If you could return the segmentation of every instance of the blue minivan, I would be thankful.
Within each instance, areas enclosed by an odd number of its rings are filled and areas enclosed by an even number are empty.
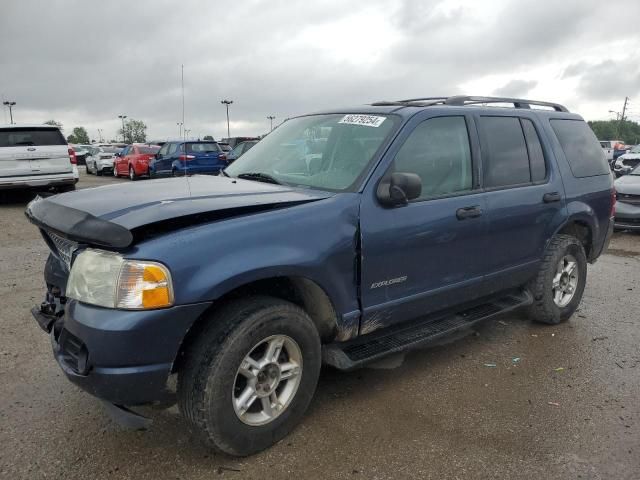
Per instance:
[[[558,104],[518,99],[458,96],[393,101],[290,118],[221,172],[220,176],[190,176],[111,186],[97,195],[89,189],[33,200],[25,214],[39,228],[51,251],[45,266],[46,298],[31,313],[51,338],[55,359],[71,382],[104,401],[111,413],[130,424],[144,421],[122,406],[177,403],[192,430],[214,449],[234,455],[254,454],[280,440],[300,422],[314,394],[322,364],[348,371],[389,354],[438,341],[442,337],[513,309],[525,308],[532,320],[552,325],[568,320],[579,307],[587,280],[587,267],[605,250],[612,231],[616,196],[611,173],[599,144],[585,120]],[[174,154],[183,142],[169,144]],[[194,150],[187,141],[184,156]]]
[[[150,163],[149,170],[151,177],[176,176],[198,174],[212,174],[217,175],[219,171],[228,165],[226,154],[216,142],[208,141],[171,141],[164,144]]]

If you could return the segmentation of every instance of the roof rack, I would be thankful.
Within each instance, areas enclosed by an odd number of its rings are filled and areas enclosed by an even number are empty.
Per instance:
[[[372,103],[372,106],[428,106],[439,105],[458,106],[499,103],[508,103],[513,104],[514,108],[519,108],[530,109],[531,105],[549,107],[559,112],[570,112],[565,106],[556,103],[515,98],[505,97],[460,96],[450,96],[448,97],[429,97],[409,99],[393,101],[381,101]]]

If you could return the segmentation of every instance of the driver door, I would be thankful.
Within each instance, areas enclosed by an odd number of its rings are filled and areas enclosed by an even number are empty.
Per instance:
[[[420,197],[403,206],[387,207],[380,204],[375,194],[379,181],[369,182],[361,207],[362,257],[361,272],[361,295],[363,311],[360,333],[365,333],[453,306],[481,296],[487,233],[486,209],[484,193],[479,190],[477,137],[473,133],[473,120],[468,114],[413,119],[390,150],[392,162],[378,166],[384,170],[379,175],[389,175],[393,172],[414,173],[421,177],[422,191]]]

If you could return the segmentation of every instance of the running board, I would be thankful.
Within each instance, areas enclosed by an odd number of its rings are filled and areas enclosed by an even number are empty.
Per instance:
[[[323,346],[322,354],[324,363],[341,370],[351,370],[390,354],[427,345],[456,331],[468,328],[481,321],[532,303],[532,296],[527,291],[518,291],[504,295],[455,313],[429,315],[416,321],[378,331],[347,342],[336,342]]]

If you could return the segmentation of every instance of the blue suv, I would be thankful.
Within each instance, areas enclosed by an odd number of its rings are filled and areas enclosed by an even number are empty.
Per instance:
[[[169,141],[163,145],[150,163],[149,167],[150,177],[155,178],[165,176],[174,176],[198,174],[217,174],[228,165],[226,154],[216,142],[208,141]]]
[[[31,311],[41,327],[51,335],[55,359],[71,382],[104,401],[112,415],[133,426],[147,421],[124,406],[176,402],[194,431],[212,448],[234,455],[252,455],[284,437],[302,418],[313,396],[322,363],[347,371],[391,353],[421,346],[504,312],[525,307],[534,321],[555,325],[570,318],[581,301],[587,277],[587,263],[595,261],[606,248],[612,230],[615,199],[612,176],[597,139],[582,118],[558,104],[517,99],[457,96],[384,102],[291,118],[215,177],[198,176],[113,186],[98,196],[86,190],[33,200],[26,212],[52,250],[45,267],[46,299]]]

